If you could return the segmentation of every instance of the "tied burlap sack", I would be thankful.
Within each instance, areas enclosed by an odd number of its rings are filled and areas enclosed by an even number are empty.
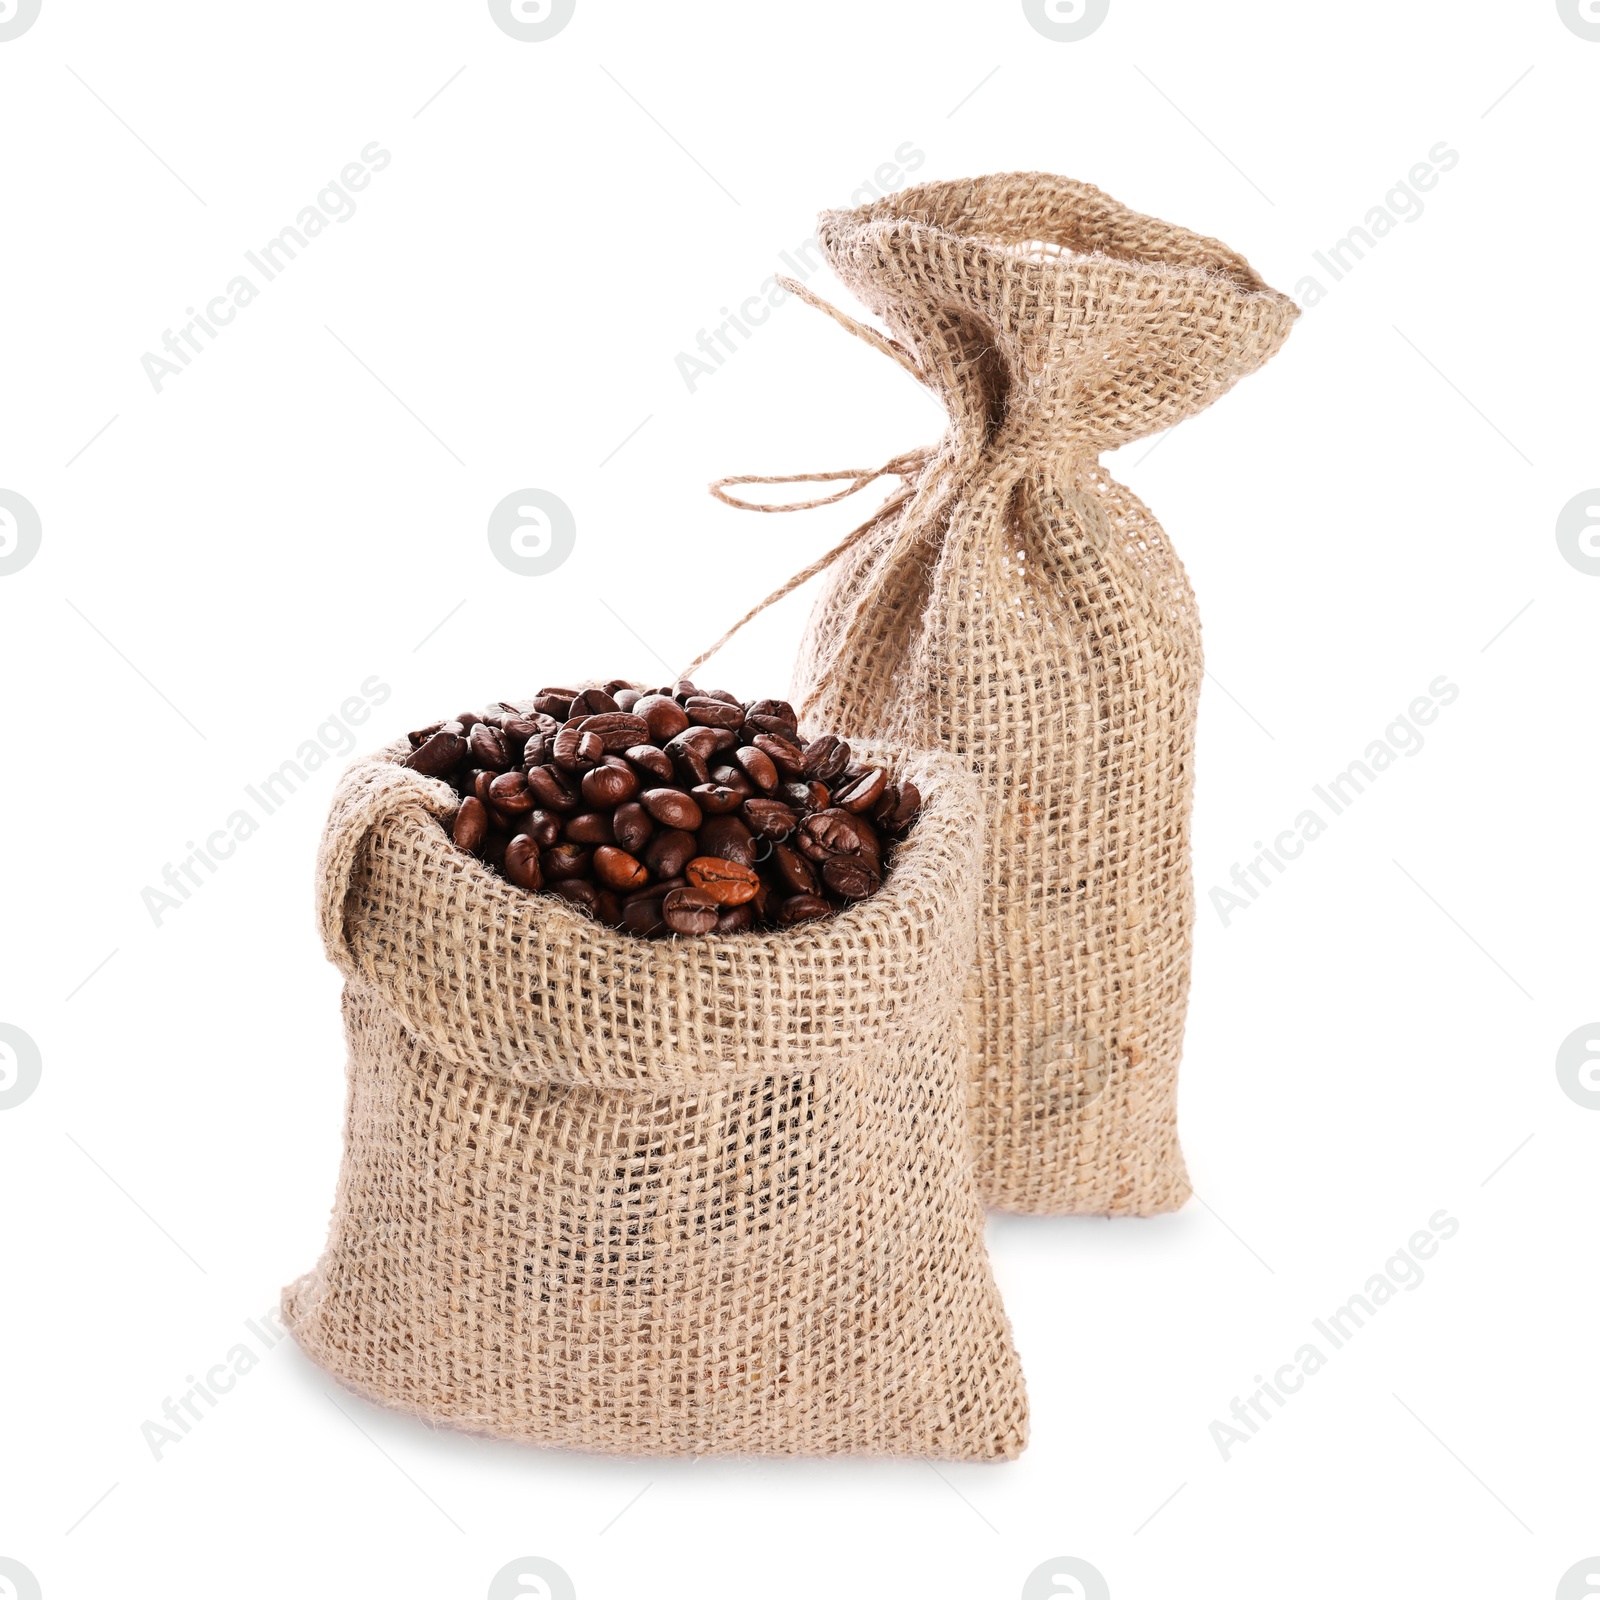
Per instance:
[[[598,1452],[920,1455],[974,1460],[1015,1456],[1026,1440],[1023,1380],[987,1258],[965,1127],[963,993],[973,958],[980,835],[971,777],[947,756],[878,752],[922,788],[926,805],[879,892],[832,919],[767,934],[647,942],[596,923],[555,897],[525,894],[455,847],[442,824],[458,804],[451,788],[396,765],[404,744],[350,767],[336,793],[319,860],[319,911],[327,952],[344,974],[349,1081],[344,1154],[328,1245],[316,1269],[284,1291],[286,1322],[311,1357],[365,1397],[467,1430]]]
[[[772,511],[829,503],[890,472],[906,481],[878,514],[779,592],[831,567],[801,650],[792,697],[816,725],[957,753],[981,779],[987,828],[970,1112],[981,1191],[996,1207],[1044,1213],[1149,1214],[1179,1207],[1189,1192],[1175,1124],[1176,1079],[1189,978],[1193,906],[1188,835],[1202,657],[1195,601],[1181,564],[1149,510],[1100,466],[1097,456],[1197,413],[1279,349],[1298,311],[1223,244],[1129,210],[1091,186],[1043,174],[1017,174],[913,188],[860,209],[823,214],[819,238],[836,275],[889,326],[893,338],[822,307],[929,386],[950,412],[944,439],[875,471],[820,474],[851,481],[840,494]],[[809,481],[805,477],[723,479],[724,483]]]

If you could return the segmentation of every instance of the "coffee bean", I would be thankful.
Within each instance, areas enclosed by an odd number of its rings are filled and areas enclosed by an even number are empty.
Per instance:
[[[603,844],[595,851],[593,861],[595,876],[605,887],[617,891],[630,891],[644,886],[648,879],[647,869],[640,861],[626,851]]]
[[[747,798],[741,803],[740,814],[754,835],[776,840],[786,838],[798,824],[799,816],[795,809],[779,800],[763,798]]]
[[[562,820],[558,814],[537,807],[522,820],[521,831],[532,837],[542,849],[552,846],[560,839]]]
[[[676,777],[686,785],[693,786],[709,782],[709,770],[705,757],[695,745],[686,741],[687,735],[680,735],[670,740],[664,751],[671,759]]]
[[[876,803],[886,787],[887,773],[882,767],[871,767],[847,786],[834,792],[836,804],[846,810],[856,814],[868,812]]]
[[[488,814],[486,808],[476,797],[470,795],[463,799],[455,817],[452,830],[453,841],[458,847],[470,851],[476,851],[482,843],[488,829]]]
[[[833,856],[822,862],[821,875],[825,886],[845,899],[861,899],[874,892],[880,885],[881,879],[875,869],[875,863],[865,856]]]
[[[658,787],[644,791],[639,798],[639,802],[649,814],[651,818],[665,828],[693,831],[699,828],[702,818],[702,809],[693,797],[679,789]]]
[[[583,877],[588,873],[592,862],[592,849],[580,844],[569,842],[561,842],[542,853],[541,864],[545,877],[550,880]]]
[[[605,750],[612,753],[622,752],[648,738],[648,727],[644,718],[619,711],[588,716],[579,724],[580,732],[595,735],[600,738]]]
[[[760,792],[739,767],[728,765],[712,765],[710,769],[710,782],[719,787],[728,789],[744,798]]]
[[[852,757],[849,744],[833,735],[824,735],[804,747],[805,778],[830,783],[842,773]]]
[[[443,777],[458,768],[468,756],[468,744],[461,734],[444,727],[430,736],[404,760],[404,765],[427,776]]]
[[[503,813],[515,815],[532,811],[536,800],[530,791],[528,775],[519,770],[500,773],[489,785],[489,798],[492,805]]]
[[[683,708],[691,724],[737,731],[744,723],[744,713],[741,706],[723,699],[700,695],[691,697],[685,703]]]
[[[564,773],[553,767],[546,766],[533,769],[527,775],[529,790],[540,807],[563,814],[577,811],[581,802],[581,792],[578,786]]]
[[[550,882],[547,887],[550,892],[563,898],[581,909],[594,914],[599,909],[599,895],[594,885],[580,878],[569,878]]]
[[[641,697],[641,691],[627,686],[613,692],[613,696],[616,701],[620,711],[630,712]]]
[[[597,765],[605,754],[605,746],[599,735],[581,730],[580,726],[569,722],[556,734],[552,746],[552,759],[556,765],[571,773],[579,773]]]
[[[668,829],[655,836],[645,848],[643,859],[653,876],[658,879],[674,878],[682,874],[689,860],[693,859],[697,851],[697,842],[693,833],[677,829]]]
[[[613,844],[614,837],[610,813],[599,811],[577,813],[565,819],[562,828],[562,838],[569,842],[586,845]]]
[[[532,710],[552,717],[561,723],[568,719],[576,691],[560,689],[542,689],[532,702]]]
[[[804,776],[805,756],[799,745],[785,738],[760,732],[750,743],[771,760],[780,774],[787,778],[800,778]]]
[[[674,933],[690,935],[704,935],[714,930],[719,918],[719,902],[710,894],[696,887],[673,889],[666,895],[662,903],[663,918],[667,927]]]
[[[621,923],[623,930],[639,937],[647,938],[657,936],[667,930],[663,914],[663,901],[661,897],[630,899],[623,904]]]
[[[643,778],[671,784],[675,778],[675,769],[671,758],[665,750],[649,744],[630,746],[624,753],[624,758]]]
[[[730,815],[708,817],[698,830],[697,837],[700,856],[717,857],[747,867],[755,866],[755,846],[752,834],[738,817]]]
[[[602,764],[585,773],[579,786],[584,799],[591,807],[608,809],[622,804],[638,794],[641,786],[638,776],[620,757],[608,755]]]
[[[746,903],[741,905],[724,909],[718,917],[713,932],[718,935],[724,935],[745,931],[755,924],[755,912],[753,903]]]
[[[714,856],[700,856],[690,860],[683,870],[691,887],[703,890],[722,906],[740,905],[754,898],[759,884],[759,879],[752,868]]]
[[[638,855],[654,832],[653,821],[639,802],[629,802],[618,806],[612,815],[612,826],[618,847]]]
[[[534,840],[523,833],[512,838],[504,847],[504,868],[506,876],[515,884],[529,892],[536,892],[542,888],[544,881],[540,851]]]
[[[680,875],[650,883],[645,888],[633,892],[627,899],[654,898],[660,899],[673,889],[687,886],[687,879]]]
[[[503,771],[511,764],[506,737],[502,731],[486,722],[481,722],[472,728],[468,736],[469,757],[477,766],[497,771]]]
[[[895,831],[905,831],[921,811],[922,797],[917,786],[908,779],[900,785],[899,799],[890,824]]]
[[[839,808],[832,808],[805,817],[795,835],[796,846],[814,862],[821,863],[832,855],[865,853],[875,857],[879,854],[876,838],[866,822]]]
[[[734,760],[747,777],[761,792],[769,795],[775,792],[780,780],[779,772],[773,760],[767,753],[752,745],[742,745],[734,751]]]
[[[413,750],[417,749],[434,735],[443,729],[444,721],[436,721],[421,729],[412,732],[407,736]]]
[[[691,793],[703,812],[713,815],[724,815],[737,810],[745,797],[737,791],[715,783],[695,785]]]
[[[791,743],[799,743],[799,734],[796,726],[775,717],[753,714],[749,714],[741,731],[741,742],[752,746],[756,735],[763,734],[781,738]]]
[[[689,727],[689,717],[670,695],[652,694],[645,696],[635,703],[632,709],[633,714],[645,719],[650,740],[662,746]]]
[[[816,871],[805,857],[790,844],[780,843],[774,847],[772,858],[773,875],[780,887],[793,893],[813,896],[819,893],[820,885]]]
[[[469,780],[467,788],[486,808],[492,804],[490,789],[493,781],[500,775],[486,769],[475,769],[468,774]]]
[[[764,717],[774,720],[791,728],[798,728],[798,719],[792,705],[788,701],[768,698],[749,702],[745,708],[747,717]]]
[[[579,692],[572,700],[568,714],[569,718],[586,717],[606,713],[616,713],[619,709],[611,694],[601,687],[590,687]]]
[[[781,926],[792,926],[830,916],[833,912],[833,908],[828,901],[818,896],[809,894],[797,894],[782,901],[777,906],[776,919]]]

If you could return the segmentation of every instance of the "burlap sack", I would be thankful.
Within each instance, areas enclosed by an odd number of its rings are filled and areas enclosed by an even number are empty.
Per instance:
[[[319,913],[328,954],[344,973],[349,1086],[345,1149],[328,1245],[316,1269],[284,1291],[285,1320],[309,1355],[360,1394],[438,1422],[526,1441],[602,1452],[922,1455],[973,1460],[1015,1456],[1026,1441],[1026,1405],[1019,1365],[988,1264],[965,1130],[963,992],[972,964],[980,839],[972,780],[948,756],[880,752],[921,786],[927,804],[879,892],[833,919],[777,933],[648,942],[603,927],[554,897],[524,894],[454,847],[440,822],[456,809],[451,788],[393,764],[403,745],[351,766],[337,791],[319,859]]]
[[[981,779],[988,832],[974,1034],[972,1124],[981,1190],[994,1206],[1036,1213],[1146,1214],[1179,1207],[1190,1192],[1176,1132],[1175,1093],[1190,967],[1193,902],[1188,835],[1202,657],[1194,599],[1181,564],[1149,510],[1099,466],[1098,453],[1166,427],[1203,408],[1279,349],[1298,311],[1223,244],[1129,210],[1091,186],[1039,173],[921,186],[820,220],[820,241],[837,276],[890,327],[894,340],[824,308],[929,385],[948,407],[950,427],[938,447],[899,458],[877,473],[836,473],[856,489],[888,470],[907,480],[876,516],[796,580],[832,565],[803,644],[792,697],[815,725],[956,752]]]

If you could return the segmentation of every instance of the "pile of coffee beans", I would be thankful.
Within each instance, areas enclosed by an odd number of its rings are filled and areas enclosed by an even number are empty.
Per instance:
[[[652,692],[614,679],[602,685],[545,688],[530,702],[506,702],[413,732],[406,766],[452,783],[462,798],[453,823],[453,840],[525,891],[557,894],[609,925],[643,937],[734,933],[756,927],[786,927],[821,918],[878,890],[886,871],[888,848],[915,822],[922,800],[914,783],[895,783],[883,767],[855,762],[849,744],[830,734],[804,739],[793,708],[783,700],[739,701],[725,691],[702,691],[686,680]]]

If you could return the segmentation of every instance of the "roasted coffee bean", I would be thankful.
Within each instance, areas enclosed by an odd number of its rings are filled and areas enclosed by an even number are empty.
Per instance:
[[[756,857],[754,839],[750,831],[738,817],[729,815],[707,817],[697,833],[699,851],[702,856],[716,857],[748,867],[754,867]]]
[[[747,797],[759,792],[756,786],[749,779],[740,768],[729,765],[713,765],[710,769],[710,781],[720,787],[731,789],[742,797]]]
[[[708,934],[715,929],[720,913],[720,903],[710,894],[696,887],[673,889],[664,898],[662,904],[663,918],[668,928],[674,933],[692,935]]]
[[[527,775],[529,790],[540,807],[563,814],[577,811],[581,802],[581,792],[577,784],[564,773],[553,767],[543,766],[529,771]]]
[[[618,806],[612,815],[612,826],[618,847],[638,855],[654,832],[654,823],[641,804],[633,801]]]
[[[776,907],[776,921],[783,926],[792,926],[830,916],[834,909],[826,899],[810,894],[798,894],[781,901]]]
[[[546,880],[552,880],[585,877],[591,866],[593,853],[590,848],[577,843],[561,842],[542,853],[541,864]]]
[[[519,770],[500,773],[489,785],[489,798],[492,805],[503,813],[514,815],[530,812],[534,808],[535,799],[530,790],[527,774]]]
[[[800,778],[804,776],[805,758],[803,751],[799,745],[787,739],[776,735],[760,733],[750,743],[769,758],[784,778]]]
[[[552,759],[554,741],[560,727],[552,731],[538,731],[531,735],[524,745],[520,765],[530,772],[537,767],[549,765]]]
[[[741,731],[741,743],[753,744],[755,737],[761,734],[782,738],[791,743],[798,743],[800,738],[798,730],[794,725],[775,717],[753,714],[749,714]]]
[[[875,869],[875,862],[863,855],[830,857],[821,864],[821,876],[826,887],[845,899],[861,899],[872,893],[880,886],[881,878]]]
[[[565,722],[570,715],[571,703],[577,691],[565,689],[543,689],[532,701],[532,710],[553,717],[559,722]]]
[[[427,776],[442,777],[452,772],[464,762],[468,753],[468,744],[463,736],[446,725],[430,736],[405,759],[404,765]]]
[[[679,704],[669,695],[657,693],[644,696],[633,705],[632,714],[643,717],[647,725],[649,739],[658,745],[663,745],[689,727],[689,719]]]
[[[622,904],[616,893],[600,885],[596,890],[596,905],[594,913],[597,920],[610,927],[617,929],[622,928]]]
[[[811,863],[792,846],[786,843],[779,843],[773,849],[771,870],[775,880],[782,889],[796,894],[815,895],[820,891],[819,879]]]
[[[672,760],[665,750],[649,744],[640,744],[628,748],[623,754],[625,759],[646,781],[646,786],[654,786],[657,782],[670,784],[675,781],[676,773]]]
[[[556,765],[571,773],[580,773],[598,764],[605,754],[605,747],[600,735],[583,731],[579,726],[569,722],[556,734],[552,744],[552,759]]]
[[[697,856],[686,864],[684,872],[690,886],[707,892],[722,906],[740,905],[754,898],[759,884],[759,879],[752,868],[715,856]]]
[[[746,903],[741,905],[725,909],[719,915],[713,932],[719,935],[725,935],[744,931],[752,927],[755,921],[755,912],[753,903]]]
[[[636,796],[641,788],[639,776],[619,757],[607,755],[603,763],[583,775],[580,786],[584,800],[592,807],[608,809],[622,804]]]
[[[587,845],[611,844],[615,841],[610,812],[598,811],[577,813],[565,819],[562,828],[562,838],[569,842]]]
[[[671,694],[680,704],[699,693],[692,681],[686,678],[681,678],[673,684]]]
[[[599,909],[599,895],[593,883],[577,878],[567,878],[550,882],[547,887],[550,892],[565,899],[579,908],[593,914]]]
[[[703,695],[689,697],[683,708],[691,724],[737,731],[744,723],[744,713],[742,707],[735,702]]]
[[[712,815],[725,815],[737,810],[745,797],[736,790],[714,783],[708,783],[693,786],[691,793],[703,812]]]
[[[697,750],[708,763],[717,763],[719,757],[737,748],[739,742],[737,733],[729,729],[704,725],[691,726],[678,736],[679,740]]]
[[[541,848],[548,848],[558,842],[561,835],[562,818],[558,814],[537,807],[522,820],[521,831],[531,836]]]
[[[490,787],[498,774],[486,769],[474,769],[465,775],[468,779],[466,788],[486,807],[491,805]]]
[[[468,740],[470,758],[477,766],[497,771],[503,771],[511,764],[507,740],[501,729],[481,721],[477,726],[471,729]]]
[[[539,847],[529,835],[521,834],[512,838],[504,848],[504,872],[511,882],[529,892],[536,892],[543,887],[544,879]]]
[[[636,897],[625,902],[622,907],[621,927],[625,931],[640,937],[655,937],[667,931],[663,913],[663,897]]]
[[[762,793],[770,795],[777,790],[780,778],[776,765],[768,754],[753,745],[742,745],[734,751],[734,761],[747,777]]]
[[[569,718],[587,717],[605,713],[616,713],[619,709],[616,702],[608,691],[597,685],[581,691],[572,698],[568,714]]]
[[[805,746],[804,753],[805,777],[809,779],[830,783],[842,773],[852,757],[849,744],[833,735],[824,735]]]
[[[868,813],[881,796],[887,784],[887,773],[882,767],[872,767],[845,787],[835,791],[835,800],[837,805],[855,814]]]
[[[445,725],[443,721],[437,721],[421,729],[409,733],[408,738],[413,750],[417,749],[435,734],[442,730]]]
[[[686,735],[680,735],[670,741],[665,748],[666,753],[671,759],[676,777],[685,784],[692,786],[709,782],[709,770],[705,756],[691,743],[686,742]]]
[[[744,799],[739,812],[745,823],[754,835],[773,840],[785,839],[798,824],[799,816],[793,808],[779,800],[756,797]]]
[[[922,796],[917,786],[908,779],[899,786],[899,798],[889,825],[897,832],[905,831],[916,818],[920,811],[922,803]]]
[[[673,889],[687,886],[687,879],[680,875],[666,879],[652,882],[643,889],[635,891],[627,897],[628,899],[661,898]]]
[[[601,884],[614,891],[631,891],[645,886],[649,877],[646,867],[632,855],[623,850],[603,844],[595,850],[593,861],[595,875]]]
[[[613,696],[616,701],[620,711],[631,712],[637,701],[641,698],[642,692],[630,686],[619,689],[613,692]]]
[[[679,789],[658,787],[646,790],[639,796],[639,802],[654,821],[666,828],[693,831],[700,827],[703,814],[701,808],[693,797]]]
[[[455,817],[452,830],[453,841],[458,847],[470,851],[476,851],[482,843],[488,831],[488,812],[482,803],[474,796],[470,795],[463,799]]]
[[[656,835],[645,848],[643,859],[653,876],[659,880],[674,878],[684,873],[686,865],[697,854],[697,842],[693,833],[677,829],[669,829]]]
[[[765,717],[792,728],[797,728],[798,720],[792,705],[785,700],[768,698],[749,702],[745,707],[747,717]]]
[[[805,817],[794,836],[798,848],[812,861],[820,863],[833,855],[863,853],[876,857],[878,853],[876,837],[866,822],[839,808],[831,808]]]
[[[622,752],[646,739],[648,735],[648,727],[644,718],[619,711],[588,716],[579,724],[580,732],[593,734],[599,737],[606,751],[610,753]]]

